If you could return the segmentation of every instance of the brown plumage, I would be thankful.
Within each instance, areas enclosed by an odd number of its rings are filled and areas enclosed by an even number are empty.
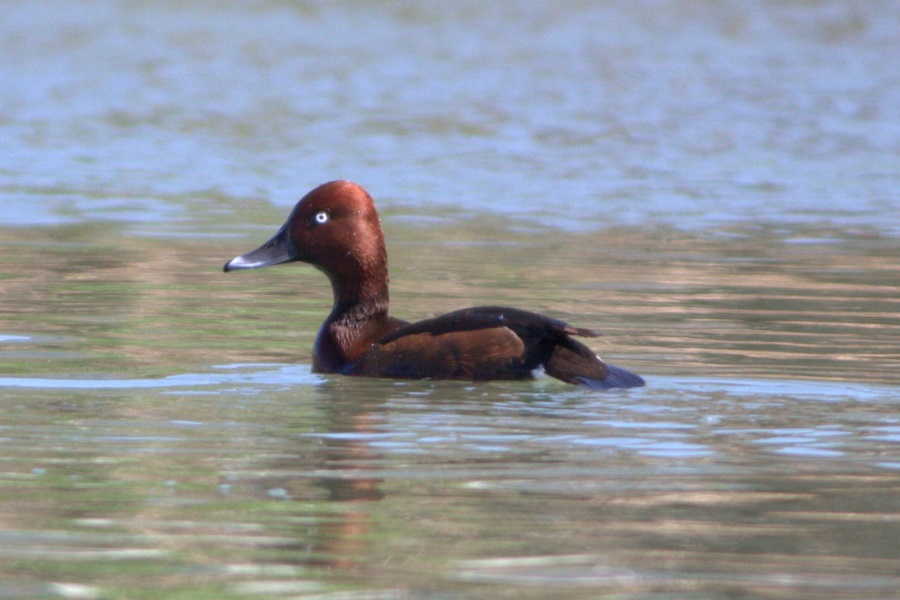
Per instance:
[[[604,362],[573,336],[595,337],[595,332],[570,326],[565,322],[531,312],[505,307],[473,307],[410,324],[389,315],[388,273],[384,237],[373,201],[365,189],[348,181],[335,181],[315,188],[296,205],[285,224],[268,243],[225,264],[224,270],[259,268],[297,260],[315,265],[330,278],[334,295],[334,307],[317,335],[312,366],[318,372],[377,377],[481,380],[530,378],[533,370],[542,367],[546,373],[563,381],[597,389],[637,387],[645,384],[637,375]]]

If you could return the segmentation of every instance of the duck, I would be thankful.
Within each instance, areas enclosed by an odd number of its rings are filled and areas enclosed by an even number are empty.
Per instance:
[[[256,269],[298,261],[314,266],[329,278],[334,298],[332,310],[318,332],[313,349],[312,372],[381,378],[483,381],[492,380],[528,380],[540,371],[564,382],[598,390],[645,386],[645,381],[634,373],[603,361],[594,351],[574,337],[594,337],[601,335],[594,330],[574,327],[561,320],[525,310],[499,306],[474,306],[413,323],[393,317],[389,312],[388,265],[384,233],[372,197],[361,185],[343,180],[322,184],[303,196],[273,237],[257,248],[225,263],[223,271]]]

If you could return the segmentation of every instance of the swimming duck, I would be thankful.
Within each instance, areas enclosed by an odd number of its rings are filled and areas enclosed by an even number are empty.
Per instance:
[[[315,188],[300,200],[276,234],[262,246],[225,263],[224,271],[259,268],[296,261],[310,263],[329,277],[334,295],[334,307],[318,333],[313,352],[313,372],[374,377],[417,379],[495,380],[530,379],[535,369],[542,368],[547,374],[565,382],[597,389],[640,387],[646,383],[640,376],[605,362],[573,336],[592,337],[600,334],[540,314],[507,307],[485,306],[463,309],[412,324],[389,315],[388,270],[384,236],[373,200],[365,188],[348,181],[332,181]]]

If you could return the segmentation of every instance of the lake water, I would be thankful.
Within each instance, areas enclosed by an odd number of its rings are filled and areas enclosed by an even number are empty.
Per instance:
[[[5,2],[0,10],[0,598],[764,598],[890,598],[900,596],[900,81],[900,6],[893,2],[417,2]],[[354,179],[374,194],[388,238],[394,315],[413,320],[475,304],[505,304],[536,310],[605,332],[590,343],[606,359],[645,376],[647,388],[602,394],[547,380],[480,384],[352,379],[310,373],[312,339],[330,307],[331,293],[322,274],[302,264],[224,275],[222,263],[269,238],[303,192],[336,177]]]

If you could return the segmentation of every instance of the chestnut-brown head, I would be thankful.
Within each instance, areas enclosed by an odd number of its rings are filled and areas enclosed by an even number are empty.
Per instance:
[[[387,301],[387,262],[384,237],[372,198],[360,185],[347,181],[332,181],[316,188],[304,196],[293,209],[286,222],[273,238],[255,250],[234,258],[224,266],[224,271],[259,268],[294,261],[302,261],[314,265],[328,275],[334,289],[336,301],[362,301],[383,295],[383,299]]]

